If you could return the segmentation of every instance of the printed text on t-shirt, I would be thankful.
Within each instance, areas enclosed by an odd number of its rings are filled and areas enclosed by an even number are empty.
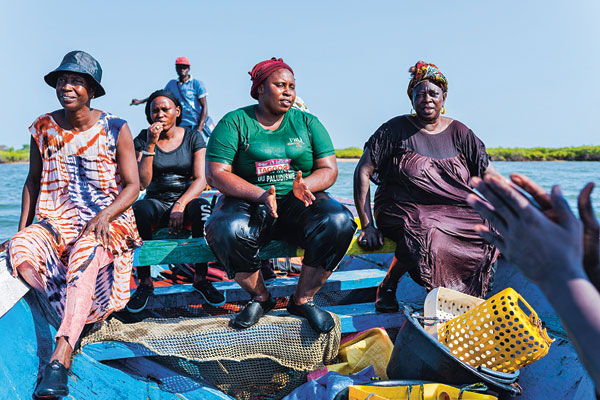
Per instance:
[[[290,165],[291,159],[274,159],[260,162],[255,162],[256,168],[256,172],[257,176],[261,176],[274,171],[286,171],[290,169]]]

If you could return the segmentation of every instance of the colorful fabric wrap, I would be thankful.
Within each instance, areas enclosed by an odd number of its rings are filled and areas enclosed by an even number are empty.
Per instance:
[[[431,63],[426,63],[423,61],[418,61],[415,65],[410,67],[409,72],[412,77],[409,83],[407,91],[408,96],[412,101],[412,91],[417,85],[423,81],[428,80],[440,87],[446,93],[448,89],[448,82],[445,76],[440,71],[437,66]]]
[[[274,57],[269,60],[267,60],[260,62],[253,67],[252,71],[248,72],[251,77],[252,82],[252,86],[250,92],[251,97],[258,100],[258,87],[274,72],[279,69],[285,68],[289,70],[292,74],[294,73],[291,67],[284,62],[281,57],[278,59]]]

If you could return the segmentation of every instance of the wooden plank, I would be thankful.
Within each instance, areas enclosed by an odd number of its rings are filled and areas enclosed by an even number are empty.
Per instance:
[[[0,255],[0,292],[3,296],[0,296],[0,318],[13,307],[29,290],[29,286],[24,283],[20,277],[13,277],[11,273],[8,269],[6,252]]]
[[[378,286],[386,275],[385,271],[377,269],[363,269],[365,270],[341,271],[334,272],[320,290],[320,293],[335,291],[368,288]],[[204,303],[202,296],[194,290],[191,284],[182,284],[166,287],[156,287],[154,294],[149,300],[147,309],[159,309],[175,307],[182,307],[192,304]],[[288,297],[292,295],[298,280],[297,276],[273,279],[267,283],[270,293],[275,297]],[[224,293],[228,302],[249,300],[250,296],[236,282],[217,282],[213,285]]]
[[[339,315],[343,334],[366,330],[374,327],[393,328],[400,327],[404,320],[402,312],[384,314],[375,312],[374,303],[353,304],[355,305],[323,307],[323,309],[333,312]],[[112,342],[100,342],[89,344],[83,347],[82,352],[99,361],[111,360],[146,356],[157,355],[142,345],[134,343]],[[284,310],[276,310],[272,314],[284,316],[291,316]],[[299,317],[292,316],[294,319]]]
[[[402,311],[394,313],[377,313],[375,310],[375,303],[363,303],[359,304],[355,304],[325,307],[323,308],[340,316],[341,329],[342,334],[362,331],[377,327],[388,328],[397,328],[401,326],[405,319]]]
[[[134,256],[134,266],[160,264],[179,264],[186,263],[215,261],[215,257],[206,242],[204,238],[192,238],[190,239],[170,239],[145,241],[144,245],[135,251]],[[276,240],[272,241],[260,250],[259,255],[260,259],[267,259],[279,257],[300,257],[304,255],[304,250],[300,249],[289,243],[284,241]],[[359,232],[357,231],[346,254],[348,255],[361,254],[372,254],[393,253],[396,247],[394,242],[386,238],[383,247],[379,249],[371,251],[367,251],[363,249],[358,245],[357,240]]]

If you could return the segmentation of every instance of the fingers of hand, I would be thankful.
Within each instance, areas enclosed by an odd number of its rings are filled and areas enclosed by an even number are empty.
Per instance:
[[[305,188],[304,193],[303,192],[305,206],[313,205],[312,204],[315,199],[316,199],[314,195],[307,189],[309,188]]]
[[[591,197],[591,193],[594,187],[594,184],[590,182],[583,188],[579,195],[578,200],[578,208],[580,217],[584,225],[584,229],[587,231],[595,232],[596,236],[598,234],[599,226],[598,221],[595,216],[592,204]]]
[[[505,252],[505,244],[503,240],[500,235],[492,231],[487,227],[483,225],[479,224],[474,227],[476,232],[484,241],[490,244],[496,246],[501,252]]]
[[[504,178],[496,176],[486,176],[484,180],[479,182],[476,187],[493,206],[496,213],[509,224],[516,216],[523,216],[527,211],[530,204],[527,199],[507,182]]]
[[[502,217],[497,214],[494,206],[486,202],[476,195],[475,194],[471,194],[467,196],[467,203],[476,211],[480,214],[482,218],[487,219],[493,226],[502,231],[506,231],[507,227],[506,221]]]
[[[373,233],[367,233],[363,231],[359,236],[358,241],[359,246],[367,250],[371,250],[375,249],[379,247],[383,244],[383,238],[379,232]]]
[[[519,174],[515,173],[510,175],[511,181],[521,188],[526,192],[532,196],[542,209],[546,209],[551,207],[551,203],[549,194],[540,186],[535,182],[526,176]]]
[[[558,185],[552,187],[550,198],[551,196],[551,200],[552,206],[556,213],[557,221],[560,225],[567,224],[573,226],[577,225],[579,222],[571,210],[566,200],[562,195],[562,191]]]
[[[267,202],[267,206],[269,209],[271,213],[271,214],[274,218],[278,218],[277,209],[277,203],[275,199],[271,199],[273,200]]]
[[[103,230],[103,243],[105,248],[109,248],[110,246],[110,231],[108,226],[106,226]]]

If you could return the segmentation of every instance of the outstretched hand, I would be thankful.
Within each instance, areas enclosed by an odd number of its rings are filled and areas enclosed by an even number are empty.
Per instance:
[[[467,198],[467,202],[484,218],[490,221],[500,234],[493,232],[484,225],[476,225],[475,229],[482,238],[495,246],[530,279],[538,284],[546,282],[551,278],[565,280],[575,277],[583,277],[584,273],[581,264],[583,253],[583,243],[581,223],[571,211],[558,186],[554,186],[550,195],[544,199],[546,208],[553,210],[553,219],[548,218],[540,209],[536,207],[520,192],[502,177],[488,175],[483,180],[476,177],[471,180],[473,184],[488,200],[489,204],[476,195],[470,194]]]
[[[583,224],[583,263],[584,269],[590,280],[599,291],[600,289],[600,259],[599,255],[600,241],[600,228],[592,207],[591,194],[595,184],[589,182],[581,191],[578,197],[578,207],[580,219]],[[558,216],[556,210],[552,207],[550,196],[543,188],[526,176],[519,174],[512,174],[511,179],[514,183],[530,194],[539,205],[542,212],[553,221],[558,222]]]
[[[133,105],[138,105],[144,103],[143,101],[136,99],[132,99],[130,105],[130,106]]]
[[[277,209],[276,192],[274,186],[272,186],[262,194],[260,198],[260,203],[266,205],[270,213],[274,218],[278,218]]]
[[[312,204],[312,202],[316,199],[312,192],[308,188],[302,177],[302,172],[298,170],[296,177],[293,182],[293,190],[294,196],[304,203],[307,207]]]

